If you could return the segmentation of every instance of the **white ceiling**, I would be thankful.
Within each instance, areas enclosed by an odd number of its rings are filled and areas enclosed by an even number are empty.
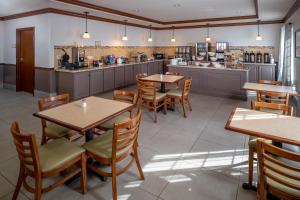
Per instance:
[[[248,15],[255,15],[254,5],[253,0],[80,0],[82,1],[97,5],[114,9],[149,18],[155,19],[161,21],[167,21],[186,20],[212,18]],[[129,19],[129,22],[147,25],[151,23],[102,12],[62,3],[51,0],[0,0],[0,17],[43,8],[50,7],[77,12],[83,12],[88,10],[93,15],[119,20]],[[282,19],[296,0],[258,0],[259,8],[259,16],[261,20],[273,20]],[[151,24],[155,26],[161,26],[157,24]]]

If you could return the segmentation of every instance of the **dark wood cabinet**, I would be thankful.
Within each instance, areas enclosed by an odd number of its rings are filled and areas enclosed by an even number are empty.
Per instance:
[[[272,65],[256,64],[246,64],[245,66],[249,68],[249,75],[248,73],[249,78],[249,82],[256,83],[260,80],[275,80],[276,70],[276,65]]]
[[[137,74],[141,74],[142,72],[141,64],[136,64],[134,65],[133,66],[133,71],[134,73],[133,74],[135,78]]]
[[[114,77],[115,79],[114,72],[114,68],[107,68],[103,70],[103,90],[104,92],[108,91],[113,90],[115,86],[114,85],[115,82]]]
[[[103,70],[95,70],[90,72],[90,95],[93,95],[98,94],[103,92]]]
[[[260,66],[259,69],[259,80],[275,80],[275,66]]]
[[[148,68],[147,63],[143,63],[141,64],[142,72],[143,73],[149,74],[148,73]]]
[[[125,80],[124,68],[126,67],[122,66],[120,67],[116,67],[115,70],[115,76],[114,80],[115,78],[115,83],[114,87],[117,88],[121,88],[125,86],[125,82],[124,78]]]
[[[155,63],[153,62],[149,62],[147,65],[148,71],[148,75],[152,75],[155,74],[155,65],[154,67]]]

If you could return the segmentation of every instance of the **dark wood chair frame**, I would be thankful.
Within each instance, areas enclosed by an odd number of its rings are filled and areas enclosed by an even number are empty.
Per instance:
[[[179,100],[180,104],[182,105],[183,113],[184,117],[187,118],[186,110],[185,105],[187,104],[189,108],[190,111],[192,111],[192,107],[189,99],[190,89],[192,82],[192,78],[190,77],[186,79],[185,78],[183,85],[182,93],[181,97],[175,96],[174,96],[167,94],[168,100],[169,100],[168,103],[173,108],[174,108],[177,100]]]
[[[283,114],[290,116],[294,115],[293,114],[293,109],[291,106],[280,104],[273,104],[264,102],[252,101],[251,104],[251,109],[255,110],[259,110],[262,108],[264,108],[274,110],[282,110]],[[254,160],[257,160],[254,156],[257,152],[256,148],[250,147],[249,145],[248,160],[249,164],[248,173],[248,183],[251,188],[253,185],[253,166]]]
[[[41,171],[38,149],[36,141],[35,136],[31,134],[25,134],[21,133],[17,122],[13,122],[11,126],[11,132],[13,136],[16,148],[20,162],[20,166],[18,179],[12,200],[16,200],[17,198],[22,184],[27,191],[34,194],[34,200],[40,200],[42,194],[48,192],[57,187],[63,184],[71,178],[75,176],[76,174],[81,173],[81,189],[83,194],[87,192],[87,188],[86,163],[86,157],[85,152],[69,161],[62,166],[58,168],[45,172]],[[50,185],[45,188],[42,188],[42,180],[48,178],[53,177],[58,175],[62,172],[78,163],[80,164],[80,168],[75,169],[68,173],[62,178]],[[34,187],[32,187],[25,181],[28,176],[33,178],[35,181]]]
[[[141,179],[141,181],[145,179],[139,160],[138,155],[138,136],[139,128],[141,120],[142,113],[142,109],[139,109],[137,115],[132,118],[128,121],[117,124],[114,125],[112,147],[112,158],[104,158],[97,155],[87,150],[86,154],[87,154],[88,158],[92,158],[102,164],[111,166],[111,173],[104,171],[99,168],[93,163],[87,165],[88,168],[98,174],[105,177],[112,177],[112,188],[113,200],[117,200],[117,188],[116,177],[121,174],[129,170],[129,169],[135,160]],[[116,165],[118,162],[123,160],[129,156],[132,157],[126,166],[119,170],[117,170]],[[122,154],[117,156],[117,152],[130,146],[131,144],[132,148],[131,148]]]
[[[300,154],[289,151],[275,146],[267,143],[262,140],[257,140],[259,170],[259,171],[260,176],[259,181],[257,194],[259,200],[263,200],[267,199],[267,193],[270,193],[277,197],[281,199],[299,200],[300,198],[293,195],[277,189],[267,184],[266,178],[270,179],[279,183],[287,187],[292,188],[296,190],[300,190],[300,186],[288,182],[283,178],[270,174],[267,170],[271,170],[285,177],[298,181],[300,181],[300,177],[296,174],[287,174],[286,172],[276,169],[264,161],[272,162],[278,165],[283,168],[295,171],[299,173],[300,169],[299,167],[292,166],[286,163],[274,158],[277,157],[284,158],[291,161],[300,162]]]

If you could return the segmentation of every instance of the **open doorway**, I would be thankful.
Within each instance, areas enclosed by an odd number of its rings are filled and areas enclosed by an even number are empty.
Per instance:
[[[35,51],[34,49],[35,45],[34,38],[35,32],[35,28],[33,27],[28,28],[17,29],[16,32],[16,90],[19,91],[23,91],[28,92],[34,94],[34,77],[35,55]]]

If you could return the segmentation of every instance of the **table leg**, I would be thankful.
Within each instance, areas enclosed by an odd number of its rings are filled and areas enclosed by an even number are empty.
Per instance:
[[[246,190],[251,190],[256,192],[257,190],[257,186],[255,185],[250,185],[250,184],[246,182],[242,184],[242,188]]]
[[[166,93],[166,87],[165,89],[166,84],[165,83],[161,83],[161,88],[160,92],[162,93]]]

